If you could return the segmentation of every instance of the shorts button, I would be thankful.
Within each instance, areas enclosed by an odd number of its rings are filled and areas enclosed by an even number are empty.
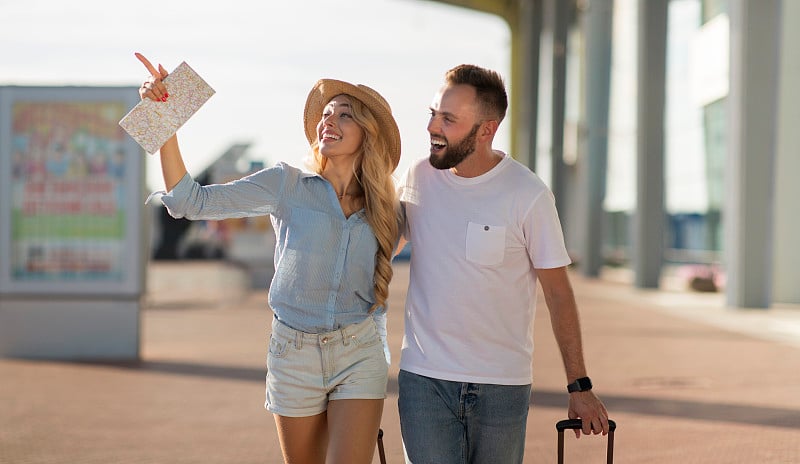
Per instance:
[[[321,341],[322,344],[326,344],[328,342],[328,338],[327,337],[323,337]]]

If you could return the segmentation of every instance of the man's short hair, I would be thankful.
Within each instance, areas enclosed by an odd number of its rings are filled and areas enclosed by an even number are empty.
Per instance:
[[[472,86],[476,91],[476,97],[482,110],[483,116],[491,119],[495,119],[499,122],[503,120],[508,106],[508,101],[504,81],[500,74],[495,71],[469,64],[462,64],[451,69],[446,73],[445,78],[447,85],[454,85],[464,84]]]

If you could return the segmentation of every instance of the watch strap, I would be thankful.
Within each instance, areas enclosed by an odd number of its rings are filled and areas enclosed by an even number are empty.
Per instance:
[[[567,391],[570,393],[587,391],[592,389],[592,383],[589,377],[583,377],[576,380],[576,381],[567,385]]]

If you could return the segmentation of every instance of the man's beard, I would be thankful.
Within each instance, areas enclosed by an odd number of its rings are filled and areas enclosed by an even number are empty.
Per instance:
[[[429,162],[434,168],[442,170],[452,168],[458,165],[466,158],[475,151],[477,134],[480,124],[475,124],[472,129],[471,132],[455,145],[451,146],[447,140],[444,140],[448,143],[443,155],[439,156],[432,153],[429,158]]]

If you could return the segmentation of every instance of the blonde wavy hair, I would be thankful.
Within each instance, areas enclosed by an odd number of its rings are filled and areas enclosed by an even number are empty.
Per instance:
[[[376,300],[369,312],[374,311],[377,307],[384,306],[388,297],[388,289],[393,273],[391,262],[399,234],[398,213],[399,205],[392,176],[394,167],[386,138],[380,133],[378,123],[367,107],[357,98],[347,95],[351,101],[351,109],[354,121],[364,130],[364,137],[359,155],[355,159],[353,167],[354,177],[363,192],[366,218],[378,242],[378,249],[375,256],[374,289]],[[322,174],[328,159],[320,154],[317,140],[311,145],[312,155],[310,168],[318,174]]]

